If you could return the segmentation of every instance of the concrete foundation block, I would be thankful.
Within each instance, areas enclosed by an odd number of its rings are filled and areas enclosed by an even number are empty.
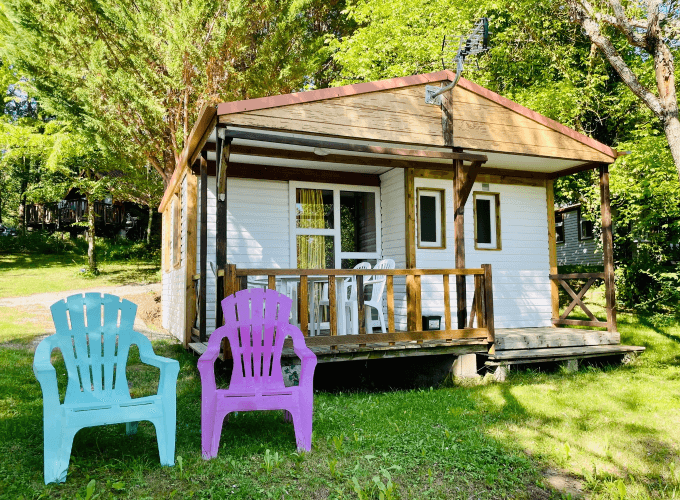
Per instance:
[[[578,359],[569,359],[571,360],[567,360],[566,367],[567,372],[577,372],[578,370]]]
[[[454,361],[452,368],[453,377],[464,378],[473,378],[478,376],[477,371],[477,359],[476,354],[472,353],[473,354],[466,354],[458,356]]]
[[[506,381],[510,371],[510,366],[506,365],[501,365],[496,368],[496,369],[494,373],[494,380],[498,382],[502,382]]]

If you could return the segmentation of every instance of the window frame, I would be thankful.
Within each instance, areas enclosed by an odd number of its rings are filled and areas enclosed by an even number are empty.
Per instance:
[[[483,250],[498,251],[502,250],[501,237],[500,197],[500,193],[496,192],[476,191],[473,194],[473,210],[474,218],[473,222],[474,232],[474,246],[475,250]],[[492,243],[478,243],[477,226],[477,214],[476,203],[477,199],[488,199],[492,201],[491,206],[495,213],[495,216],[491,216],[491,226]]]
[[[586,219],[582,219],[580,207],[578,211],[578,229],[579,241],[583,241],[590,240],[594,239],[595,235],[594,226],[594,222]],[[582,227],[583,222],[589,222],[591,225],[591,236],[583,236],[583,225]]]
[[[425,187],[416,187],[416,210],[417,232],[417,248],[431,250],[446,249],[446,190],[437,188]],[[438,236],[438,240],[434,242],[422,242],[421,237],[421,192],[423,191],[438,194],[435,198],[436,232]],[[439,204],[439,210],[436,209],[437,201]]]
[[[290,268],[297,268],[297,235],[329,235],[334,237],[334,257],[335,269],[341,269],[342,259],[380,260],[382,248],[381,229],[381,212],[380,187],[296,181],[289,181],[289,232]],[[376,236],[376,252],[341,252],[341,230],[340,191],[363,192],[374,193],[375,202]],[[296,189],[319,189],[333,192],[333,229],[298,228],[296,222]]]

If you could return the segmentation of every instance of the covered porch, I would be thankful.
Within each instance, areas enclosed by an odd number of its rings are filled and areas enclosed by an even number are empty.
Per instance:
[[[170,200],[179,199],[186,214],[184,344],[200,353],[212,329],[221,323],[220,298],[249,286],[250,277],[273,289],[284,279],[295,282],[298,317],[295,322],[308,337],[307,344],[326,361],[421,355],[442,352],[484,352],[494,355],[499,349],[497,333],[512,326],[541,339],[548,330],[579,333],[559,326],[591,326],[616,331],[608,167],[618,154],[613,150],[463,79],[438,108],[423,101],[425,83],[447,83],[452,74],[442,72],[378,82],[223,104],[203,109],[181,158],[184,166],[171,181],[160,209],[171,212]],[[553,179],[592,168],[598,170],[602,199],[602,233],[605,270],[586,278],[606,282],[606,318],[570,319],[574,307],[583,307],[581,291],[570,291],[574,303],[562,313],[559,308],[558,288],[569,277],[558,274],[555,244]],[[343,253],[336,233],[335,261],[324,269],[308,269],[296,256],[295,191],[306,184],[320,190],[375,191],[383,227],[378,227],[374,250]],[[361,283],[365,276],[383,275],[387,284],[383,305],[388,324],[385,332],[366,331]],[[337,278],[351,275],[356,280],[360,319],[358,335],[345,335],[337,325],[339,313],[332,296],[337,293]],[[319,336],[310,336],[310,282],[326,281],[329,295],[328,326]],[[434,212],[435,240],[423,240],[420,201],[424,190],[439,197]],[[345,262],[385,258],[396,260],[396,269],[387,271],[345,269]],[[442,321],[436,330],[423,328],[423,318],[434,307]],[[317,229],[304,234],[331,235],[331,229]],[[253,220],[269,219],[270,224],[255,228]],[[273,233],[284,235],[275,241]]]

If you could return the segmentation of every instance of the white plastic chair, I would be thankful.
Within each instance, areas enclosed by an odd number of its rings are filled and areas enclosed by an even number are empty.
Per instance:
[[[349,276],[344,278],[339,293],[344,294],[345,303],[344,312],[346,316],[345,322],[346,334],[358,334],[358,306],[356,280],[356,276]],[[328,287],[327,283],[324,282],[319,300],[315,302],[312,313],[313,330],[315,335],[320,335],[320,319],[322,306],[329,306]],[[354,269],[371,269],[371,264],[368,262],[361,262],[354,267]]]
[[[373,333],[374,322],[372,317],[371,308],[377,309],[378,319],[382,332],[385,334],[386,330],[383,312],[382,300],[386,282],[386,275],[371,275],[365,283],[365,292],[369,286],[371,289],[370,298],[364,302],[365,309],[366,327],[367,333]],[[395,261],[391,259],[385,259],[378,262],[373,269],[395,269]]]

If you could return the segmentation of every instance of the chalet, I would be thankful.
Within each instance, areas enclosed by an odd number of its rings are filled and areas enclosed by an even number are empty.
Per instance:
[[[582,215],[580,203],[555,209],[555,215],[557,258],[558,266],[574,265],[585,266],[603,266],[603,252],[598,248],[599,222],[590,220]]]
[[[616,354],[637,348],[620,345],[616,319],[608,166],[617,158],[617,151],[465,79],[443,94],[441,106],[425,103],[426,86],[445,86],[456,77],[450,70],[393,79],[220,104],[202,109],[160,205],[163,216],[162,299],[163,325],[187,346],[201,353],[209,334],[222,322],[219,299],[244,287],[260,286],[278,289],[298,301],[290,321],[298,324],[321,361],[450,353],[462,356],[485,353],[493,364]],[[581,301],[584,292],[569,291],[574,301],[560,314],[557,288],[575,276],[558,275],[553,192],[553,179],[587,169],[598,170],[601,194],[604,273],[577,275],[590,285],[600,279],[606,284],[606,317],[596,318]],[[378,312],[385,316],[386,328],[377,333],[367,320]],[[369,298],[366,283],[384,282],[384,296]],[[589,319],[568,319],[576,305],[584,309]],[[382,259],[394,261],[394,268],[373,269]],[[359,319],[352,318],[346,305],[354,299]],[[554,328],[573,325],[588,326],[599,330]],[[369,263],[372,269],[353,269],[360,262]],[[370,299],[378,310],[362,307]],[[315,328],[321,320],[320,335],[311,336]]]

